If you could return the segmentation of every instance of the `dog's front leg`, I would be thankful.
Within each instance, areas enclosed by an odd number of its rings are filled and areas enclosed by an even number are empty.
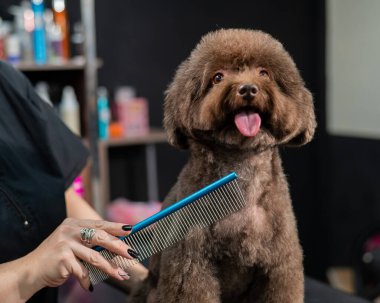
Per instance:
[[[300,264],[300,260],[293,259],[291,260],[284,260],[279,264],[275,267],[269,268],[268,273],[268,283],[262,296],[262,300],[259,302],[272,303],[304,303],[304,277],[302,268],[302,264]]]
[[[184,303],[220,303],[220,285],[213,273],[212,267],[205,255],[204,244],[206,240],[204,231],[200,230],[192,231],[191,236],[187,238],[176,246],[163,252],[160,267],[160,277],[158,282],[157,295],[160,302],[175,303],[179,302]]]

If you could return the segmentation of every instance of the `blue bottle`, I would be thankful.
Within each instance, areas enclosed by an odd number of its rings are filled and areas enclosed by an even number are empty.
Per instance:
[[[35,22],[33,35],[34,41],[34,59],[37,64],[44,64],[47,62],[46,39],[44,23],[43,14],[44,16],[44,4],[43,0],[32,0],[32,8],[34,15],[34,20]]]
[[[97,98],[98,123],[98,133],[99,139],[104,140],[109,138],[109,134],[110,114],[110,109],[109,105],[107,89],[104,87],[99,87],[97,93],[98,97]]]

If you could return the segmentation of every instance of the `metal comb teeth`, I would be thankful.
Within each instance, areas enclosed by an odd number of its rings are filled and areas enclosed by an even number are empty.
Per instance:
[[[174,204],[134,226],[131,233],[122,239],[125,243],[141,254],[138,258],[131,260],[117,255],[105,249],[97,248],[99,252],[105,259],[110,260],[123,269],[130,267],[173,245],[182,239],[194,228],[203,228],[241,209],[245,204],[245,202],[237,181],[237,176],[234,172],[213,183],[197,192]],[[90,280],[93,285],[108,278],[108,275],[90,264],[84,262],[84,264],[89,271]]]

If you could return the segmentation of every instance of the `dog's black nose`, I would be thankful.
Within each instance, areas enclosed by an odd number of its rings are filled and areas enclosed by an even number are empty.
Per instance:
[[[238,90],[238,95],[242,96],[245,99],[252,99],[258,92],[258,88],[256,85],[248,84],[244,84],[240,86]]]

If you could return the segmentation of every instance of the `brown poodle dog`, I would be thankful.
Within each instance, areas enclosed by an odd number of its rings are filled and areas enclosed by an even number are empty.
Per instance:
[[[260,31],[237,29],[223,29],[205,35],[188,58],[180,65],[172,82],[166,92],[164,120],[170,143],[177,147],[191,149],[190,159],[180,174],[178,180],[164,201],[164,208],[233,171],[237,173],[246,203],[245,208],[204,229],[195,229],[181,242],[151,258],[149,277],[144,290],[139,290],[149,302],[238,302],[293,303],[303,302],[304,284],[302,253],[298,238],[295,218],[292,209],[286,178],[283,172],[278,146],[283,145],[299,146],[311,141],[316,126],[312,96],[306,88],[293,61],[280,42],[269,35]]]

